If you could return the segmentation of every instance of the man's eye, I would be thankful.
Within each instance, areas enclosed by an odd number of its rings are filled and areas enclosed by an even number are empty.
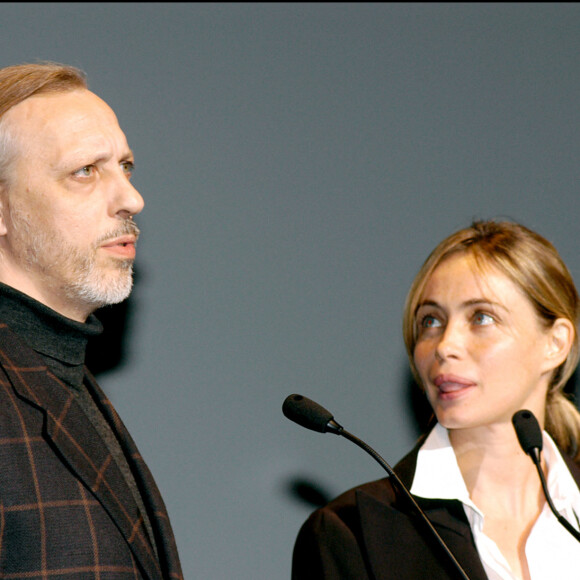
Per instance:
[[[130,161],[126,161],[121,163],[121,166],[125,174],[130,177],[134,171],[135,167],[134,163]]]
[[[85,177],[91,177],[93,174],[95,169],[93,165],[87,165],[74,172],[73,176],[74,175],[78,177],[84,178]]]

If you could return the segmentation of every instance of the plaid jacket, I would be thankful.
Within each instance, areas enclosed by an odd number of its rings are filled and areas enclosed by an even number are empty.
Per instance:
[[[157,580],[182,579],[175,541],[163,501],[149,471],[130,436],[109,401],[89,373],[90,391],[119,440],[143,498],[153,530],[154,539],[149,537],[134,498],[110,452],[77,402],[74,393],[50,373],[37,355],[4,325],[0,323],[0,579],[17,578],[55,580],[109,580],[138,579]]]

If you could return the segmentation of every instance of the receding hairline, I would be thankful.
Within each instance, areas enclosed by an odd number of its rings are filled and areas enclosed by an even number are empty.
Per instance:
[[[9,179],[9,169],[15,156],[15,138],[6,114],[19,104],[35,96],[54,94],[63,94],[77,90],[89,90],[86,73],[79,68],[69,65],[51,61],[43,61],[35,63],[26,63],[0,68],[0,186],[7,186]]]
[[[28,63],[10,66],[0,69],[0,119],[9,110],[16,105],[30,97],[41,94],[67,92],[77,89],[88,89],[87,74],[79,68],[69,65],[48,61],[37,63]]]

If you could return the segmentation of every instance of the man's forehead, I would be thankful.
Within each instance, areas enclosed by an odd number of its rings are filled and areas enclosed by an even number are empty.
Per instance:
[[[86,89],[76,89],[68,92],[35,95],[18,104],[6,113],[5,119],[26,149],[44,150],[51,147],[53,154],[58,154],[61,147],[81,150],[89,148],[102,147],[105,141],[112,136],[117,140],[122,139],[127,149],[126,141],[112,109],[99,97]]]
[[[12,123],[24,129],[33,127],[37,129],[58,127],[59,123],[68,122],[72,124],[97,117],[101,120],[109,118],[109,122],[116,121],[116,116],[110,107],[97,95],[86,89],[76,89],[72,91],[43,93],[29,97],[6,112],[4,118],[8,123]]]

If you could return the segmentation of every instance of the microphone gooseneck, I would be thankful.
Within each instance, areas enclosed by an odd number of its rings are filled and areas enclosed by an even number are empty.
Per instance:
[[[399,489],[410,502],[450,560],[462,579],[469,580],[469,578],[449,548],[445,543],[429,519],[410,492],[387,462],[373,449],[363,441],[347,431],[335,421],[333,415],[319,404],[301,395],[295,394],[287,396],[283,404],[282,409],[285,416],[289,419],[306,428],[323,433],[329,432],[344,437],[364,450],[378,462],[394,481]]]
[[[560,514],[557,511],[550,496],[545,477],[541,465],[541,453],[543,445],[542,434],[538,421],[532,412],[528,410],[520,410],[513,415],[512,422],[522,449],[526,454],[530,456],[538,472],[545,498],[551,510],[560,523],[576,540],[580,541],[580,533]]]

